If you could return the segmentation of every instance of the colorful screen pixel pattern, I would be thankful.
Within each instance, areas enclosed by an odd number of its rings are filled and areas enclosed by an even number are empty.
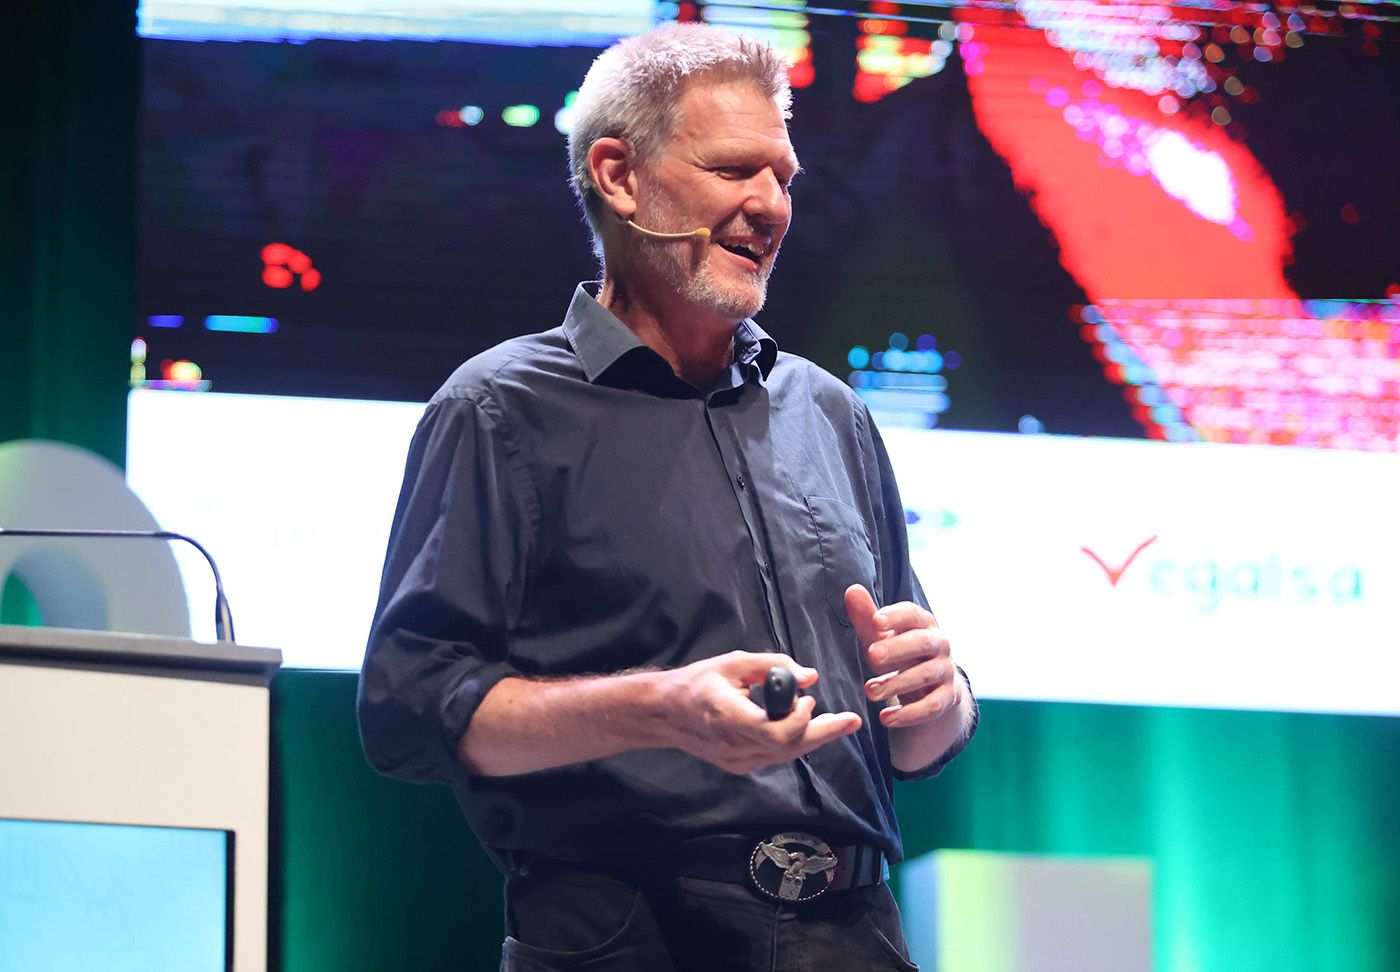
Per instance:
[[[1110,379],[1123,385],[1134,414],[1149,436],[1174,441],[1198,440],[1394,451],[1400,438],[1400,286],[1352,299],[1304,300],[1287,277],[1297,228],[1275,179],[1244,141],[1245,133],[1229,110],[1230,99],[1259,100],[1231,66],[1240,58],[1270,65],[1303,46],[1302,31],[1341,33],[1346,21],[1361,18],[1362,53],[1377,57],[1379,39],[1396,25],[1382,5],[1342,7],[1309,17],[1265,4],[1152,7],[1125,4],[1059,5],[1024,0],[1011,7],[959,9],[961,47],[978,120],[1060,247],[1061,261],[1094,303],[1072,311]],[[1369,199],[1341,206],[1339,219],[1355,223]]]
[[[151,209],[140,324],[160,381],[178,381],[165,364],[200,367],[225,390],[276,391],[295,369],[301,392],[421,398],[440,364],[509,335],[483,332],[459,343],[459,308],[478,321],[511,320],[523,296],[503,297],[469,266],[510,253],[518,265],[558,266],[569,281],[589,272],[564,261],[580,243],[557,169],[578,80],[597,47],[662,20],[707,21],[762,37],[785,53],[798,97],[794,128],[810,172],[799,186],[801,222],[771,296],[774,322],[812,321],[785,345],[848,378],[885,421],[927,427],[1006,429],[1395,451],[1400,273],[1381,228],[1400,219],[1394,178],[1321,185],[1316,173],[1373,147],[1346,134],[1371,125],[1378,170],[1400,157],[1394,102],[1350,98],[1342,79],[1375,63],[1390,78],[1400,49],[1400,3],[1193,1],[1167,5],[1036,0],[827,4],[790,0],[621,0],[430,3],[406,20],[360,0],[257,0],[239,5],[142,0],[139,29],[150,41],[155,83],[145,205]],[[950,389],[949,370],[914,368],[897,343],[903,332],[959,350],[967,361]],[[227,112],[218,72],[263,93],[267,119]],[[1309,182],[1298,178],[1288,128],[1317,144]],[[408,362],[423,373],[411,383],[357,361]],[[239,118],[239,127],[212,138],[199,133],[211,111]],[[410,321],[394,345],[378,345],[381,320]],[[1336,273],[1350,261],[1387,266],[1386,275]],[[858,241],[829,262],[822,239]],[[1349,111],[1362,125],[1326,120]],[[285,365],[249,364],[290,354]],[[1373,254],[1356,259],[1368,232]]]
[[[1400,438],[1400,305],[1392,301],[1264,301],[1236,300],[1114,301],[1075,309],[1085,338],[1092,343],[1109,376],[1123,384],[1139,420],[1153,438],[1394,451]]]

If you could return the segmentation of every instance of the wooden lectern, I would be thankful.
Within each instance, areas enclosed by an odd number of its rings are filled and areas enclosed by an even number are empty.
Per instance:
[[[281,662],[281,652],[226,643],[204,644],[178,638],[79,630],[0,626],[0,818],[225,830],[232,834],[230,952],[237,972],[264,970],[267,964],[270,682]]]

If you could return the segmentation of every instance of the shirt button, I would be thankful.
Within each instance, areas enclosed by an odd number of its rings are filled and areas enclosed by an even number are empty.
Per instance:
[[[741,490],[747,489],[747,485],[742,475],[737,475],[736,480],[737,484]]]

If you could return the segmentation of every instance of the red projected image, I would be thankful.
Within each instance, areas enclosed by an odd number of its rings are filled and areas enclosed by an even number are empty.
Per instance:
[[[1023,0],[1013,6],[958,8],[958,38],[978,125],[1011,169],[1016,183],[1059,246],[1061,262],[1093,302],[1072,312],[1111,380],[1120,383],[1146,433],[1155,438],[1395,451],[1400,430],[1400,308],[1395,291],[1303,300],[1286,278],[1298,222],[1290,217],[1273,176],[1252,153],[1230,106],[1259,100],[1234,67],[1243,62],[1255,68],[1302,55],[1310,34],[1341,31],[1339,16],[1281,16],[1266,5],[1158,7],[1124,3],[1056,4]],[[1344,206],[1339,218],[1354,224],[1364,219],[1364,203]],[[1361,33],[1378,53],[1379,22],[1365,21]]]

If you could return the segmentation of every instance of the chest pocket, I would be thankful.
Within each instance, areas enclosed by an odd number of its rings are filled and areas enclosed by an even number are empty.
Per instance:
[[[805,496],[804,501],[810,516],[820,555],[823,586],[827,603],[841,624],[847,627],[852,627],[845,607],[844,592],[852,584],[863,584],[879,602],[880,593],[876,585],[876,565],[862,517],[857,510],[842,501],[827,497]]]

